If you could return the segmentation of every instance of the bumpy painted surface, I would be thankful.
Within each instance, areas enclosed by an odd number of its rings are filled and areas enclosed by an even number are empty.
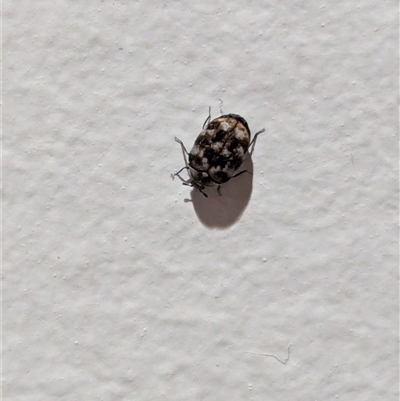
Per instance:
[[[8,401],[121,401],[366,400],[398,401],[398,4],[393,1],[198,1],[113,1],[2,1],[3,111],[2,363],[2,397]],[[210,104],[214,115],[235,111],[246,117],[252,130],[267,128],[256,145],[250,198],[240,215],[231,204],[243,195],[234,188],[250,177],[246,173],[223,185],[221,197],[215,191],[206,199],[199,191],[179,185],[169,177],[183,161],[173,137],[192,144]],[[273,354],[284,362],[290,343],[290,360],[284,365],[267,354]],[[219,99],[224,100],[223,111],[219,113]]]

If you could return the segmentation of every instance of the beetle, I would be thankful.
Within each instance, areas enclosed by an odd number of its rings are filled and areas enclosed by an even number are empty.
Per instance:
[[[211,114],[209,109],[209,114],[203,125],[202,130],[196,139],[190,152],[187,151],[182,141],[175,136],[175,141],[181,145],[185,166],[172,176],[178,176],[184,185],[195,187],[207,198],[207,194],[203,191],[207,187],[217,186],[217,190],[220,195],[220,186],[231,179],[240,175],[248,170],[238,171],[245,159],[248,153],[252,154],[258,135],[265,131],[265,127],[257,132],[252,139],[250,130],[248,124],[244,118],[236,114],[226,114],[211,120]],[[185,168],[188,172],[189,178],[186,180],[179,175]]]

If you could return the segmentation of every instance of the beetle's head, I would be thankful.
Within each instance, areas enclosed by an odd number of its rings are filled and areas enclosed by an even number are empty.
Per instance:
[[[194,168],[189,168],[189,173],[192,183],[193,186],[199,189],[204,189],[205,187],[209,187],[217,184],[211,179],[209,174],[206,172],[202,172],[192,169]]]

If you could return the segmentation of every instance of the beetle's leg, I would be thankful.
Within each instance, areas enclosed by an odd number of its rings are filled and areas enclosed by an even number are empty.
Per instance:
[[[198,189],[205,197],[209,197],[208,196],[205,192],[204,193],[202,189],[198,188]]]
[[[254,136],[252,140],[249,145],[249,149],[251,147],[250,155],[252,155],[258,135],[264,132],[265,132],[265,128],[263,128],[263,129],[257,132]]]
[[[174,173],[174,176],[178,176],[184,169],[188,169],[188,167],[184,166],[186,167],[181,168],[178,172]]]
[[[179,143],[181,146],[182,151],[184,159],[186,169],[187,167],[188,169],[188,163],[186,155],[189,155],[189,153],[186,149],[182,141],[180,140],[176,137],[175,136],[175,141]]]
[[[204,193],[202,189],[204,189],[204,187],[202,188],[199,187],[195,185],[194,186],[192,182],[183,182],[183,185],[194,187],[198,189],[205,197],[209,197],[208,196],[205,192]]]
[[[190,178],[186,180],[180,176],[180,173],[185,169],[189,170],[187,169],[189,168],[185,166],[177,172],[173,174],[171,174],[173,180],[176,175],[179,178],[184,185],[188,185],[191,186],[192,180],[191,178]]]
[[[251,172],[247,170],[244,170],[232,176],[231,178],[234,178],[239,176],[244,173],[247,173],[252,174]]]
[[[221,193],[221,185],[218,185],[217,188],[217,192],[219,195],[219,196],[223,195]]]
[[[183,179],[182,178],[180,175],[180,174],[184,169],[188,169],[189,168],[185,166],[185,167],[182,168],[177,172],[173,174],[171,174],[172,179],[174,179],[176,175],[177,176],[179,177],[181,181],[187,181]]]
[[[184,153],[189,154],[189,153],[186,149],[182,141],[176,137],[174,138],[176,142],[178,142],[181,146],[182,150]]]
[[[223,105],[223,101],[220,99],[219,98],[220,104],[220,114],[223,115],[223,110],[222,109]]]
[[[175,141],[179,143],[181,146],[182,151],[184,159],[185,165],[184,167],[179,170],[179,171],[172,175],[173,179],[176,175],[183,183],[187,183],[191,182],[191,179],[185,180],[180,176],[180,174],[184,169],[189,170],[189,167],[186,155],[189,154],[186,149],[182,141],[175,137]]]
[[[208,124],[211,119],[211,106],[209,106],[209,114],[203,125],[203,130],[207,124]]]

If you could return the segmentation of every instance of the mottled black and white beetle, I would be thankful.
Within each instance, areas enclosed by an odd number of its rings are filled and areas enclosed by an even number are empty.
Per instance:
[[[219,194],[220,192],[220,186],[231,179],[240,175],[247,170],[238,171],[245,159],[248,153],[252,154],[257,136],[266,129],[259,130],[251,141],[251,133],[248,125],[245,119],[239,115],[233,114],[222,115],[216,118],[211,121],[211,114],[210,113],[203,125],[203,129],[195,141],[190,153],[186,149],[182,141],[175,137],[175,139],[181,146],[184,158],[185,164],[183,168],[173,175],[179,177],[184,185],[195,187],[205,196],[208,197],[203,191],[205,187],[216,186]],[[188,170],[189,179],[185,180],[179,175],[184,169]],[[190,156],[187,162],[186,155]]]

